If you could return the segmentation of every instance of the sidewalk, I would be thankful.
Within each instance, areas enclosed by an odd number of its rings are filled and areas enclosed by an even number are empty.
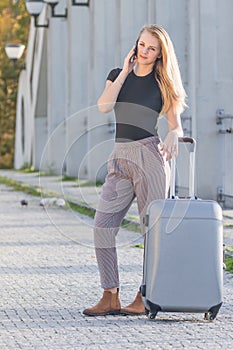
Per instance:
[[[224,272],[224,303],[214,323],[203,321],[203,314],[159,313],[155,321],[150,321],[145,317],[115,316],[87,318],[82,313],[83,308],[93,305],[100,296],[99,277],[94,254],[92,231],[93,220],[72,210],[67,210],[53,205],[43,208],[39,205],[40,198],[13,191],[4,185],[0,185],[0,321],[0,350],[45,350],[56,350],[133,349],[185,349],[189,350],[210,349],[233,349],[233,334],[232,330],[233,312],[233,275]],[[121,228],[118,239],[118,251],[121,285],[120,298],[123,306],[132,301],[141,282],[143,250],[131,247],[141,241],[141,235]],[[74,183],[60,183],[57,178],[41,178],[41,184],[51,190],[68,194],[76,199],[83,200],[94,206],[101,190],[100,188],[82,188],[77,196],[77,186],[73,187]],[[0,176],[6,176],[38,186],[38,178],[33,174],[0,171]],[[19,203],[22,198],[28,199],[28,207],[22,207]],[[134,206],[131,211],[132,216],[136,213]],[[232,219],[230,210],[228,214],[230,223]]]
[[[74,181],[62,181],[61,177],[55,176],[41,176],[39,177],[37,173],[25,173],[17,171],[7,170],[0,170],[0,176],[4,176],[13,180],[17,181],[34,186],[40,187],[42,189],[42,193],[41,198],[46,198],[46,192],[53,192],[60,198],[68,199],[71,201],[91,210],[95,209],[101,192],[101,187],[86,185],[85,186],[85,182],[79,185]],[[223,212],[224,236],[224,243],[228,246],[233,248],[233,209],[224,209]],[[135,200],[126,217],[128,221],[139,224],[137,205]]]

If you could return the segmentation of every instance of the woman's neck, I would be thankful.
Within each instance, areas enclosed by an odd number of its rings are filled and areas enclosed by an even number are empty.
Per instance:
[[[138,76],[143,76],[147,75],[153,71],[153,65],[142,65],[136,64],[134,68],[134,73]]]

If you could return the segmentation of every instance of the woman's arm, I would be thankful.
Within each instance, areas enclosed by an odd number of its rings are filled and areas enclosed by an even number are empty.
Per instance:
[[[178,154],[178,137],[182,137],[183,135],[183,130],[182,128],[180,114],[176,113],[176,111],[171,107],[166,114],[167,118],[168,125],[169,131],[167,135],[161,148],[162,154],[166,157],[166,161],[167,160],[171,159],[174,155],[176,157]]]
[[[118,76],[114,82],[108,80],[107,79],[105,88],[102,94],[98,100],[97,103],[99,110],[103,113],[107,113],[111,111],[113,109],[122,86],[127,76],[121,70],[121,72]]]
[[[108,80],[107,79],[105,88],[102,94],[98,100],[97,103],[99,110],[103,113],[108,113],[114,108],[117,98],[122,86],[126,79],[128,75],[132,70],[137,60],[136,58],[133,62],[130,62],[130,58],[133,56],[134,52],[135,46],[134,46],[127,55],[124,61],[124,65],[122,70],[114,82]]]

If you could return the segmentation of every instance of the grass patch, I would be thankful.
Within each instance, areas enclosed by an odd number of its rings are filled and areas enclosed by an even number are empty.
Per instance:
[[[144,249],[144,245],[142,244],[137,244],[131,247],[136,248]]]
[[[233,257],[226,257],[225,260],[226,267],[226,271],[231,272],[229,273],[233,273]]]
[[[230,228],[228,229],[233,228],[233,224],[224,224],[224,228]]]
[[[28,184],[28,183],[18,181],[8,178],[9,177],[0,176],[0,183],[12,188],[13,190],[26,193],[27,194],[39,197],[45,196],[50,198],[53,197],[59,197],[62,196],[58,193],[50,191],[46,191],[37,186]],[[94,218],[95,213],[95,209],[90,207],[85,204],[87,203],[78,203],[68,199],[65,199],[65,200],[67,204],[66,208],[70,208],[75,211],[92,218]],[[124,219],[122,223],[121,227],[134,232],[140,233],[140,226],[138,223],[134,223],[129,220],[125,219]]]
[[[74,182],[80,187],[101,187],[103,185],[102,183],[98,181],[96,182],[92,182],[85,180],[78,179],[77,177],[63,176],[61,180],[63,182]]]
[[[233,252],[233,248],[231,247],[227,247],[226,246],[225,251],[229,252]]]
[[[52,191],[45,191],[39,187],[37,186],[14,180],[6,177],[0,176],[0,183],[12,188],[14,190],[19,192],[23,192],[27,194],[39,197],[45,196],[49,198],[56,197],[60,197],[60,194],[57,193]],[[93,218],[95,213],[95,210],[89,207],[88,207],[84,204],[79,204],[68,199],[66,199],[66,203],[68,204],[68,207],[80,213],[88,216]]]
[[[29,184],[18,181],[2,176],[0,176],[0,183],[12,188],[16,191],[21,191],[27,194],[29,194],[35,196],[41,196],[41,188],[36,186],[33,186]],[[52,197],[52,192],[51,195]]]
[[[130,231],[136,232],[137,233],[141,233],[140,225],[138,223],[134,222],[131,221],[125,218],[122,222],[121,227]]]
[[[25,173],[36,173],[34,172],[38,173],[39,172],[35,170],[34,166],[29,166],[28,163],[25,163],[19,170],[20,172]]]
[[[135,215],[127,214],[127,216],[128,218],[137,222],[139,222],[139,217]]]
[[[96,182],[96,183],[83,180],[77,180],[77,183],[79,187],[101,187],[103,184],[100,182]]]
[[[78,182],[78,178],[77,177],[63,176],[61,180],[63,182],[71,182],[69,181],[74,182]]]
[[[94,218],[95,213],[95,209],[88,207],[84,205],[79,204],[68,200],[67,202],[68,202],[69,207],[73,210],[89,217]]]

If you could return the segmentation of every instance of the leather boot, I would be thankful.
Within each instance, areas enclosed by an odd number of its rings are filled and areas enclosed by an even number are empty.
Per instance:
[[[144,306],[140,292],[138,292],[134,301],[130,304],[124,308],[121,309],[121,314],[126,315],[136,316],[137,315],[145,315],[145,306]]]
[[[118,292],[113,294],[112,292],[108,291],[104,291],[102,298],[100,300],[94,307],[83,310],[83,314],[90,316],[99,316],[112,315],[116,315],[120,313],[121,306],[118,294],[120,293]]]

